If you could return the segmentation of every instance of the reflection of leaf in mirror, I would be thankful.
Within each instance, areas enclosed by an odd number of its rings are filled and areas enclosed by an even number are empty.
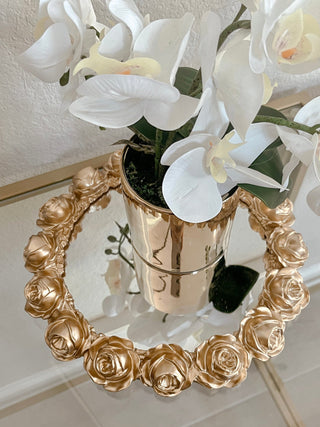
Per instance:
[[[211,301],[216,309],[222,312],[230,313],[236,310],[241,304],[243,300],[256,282],[259,276],[259,273],[247,267],[238,265],[231,265],[226,268],[224,256],[222,257],[216,268],[209,292],[209,301]]]

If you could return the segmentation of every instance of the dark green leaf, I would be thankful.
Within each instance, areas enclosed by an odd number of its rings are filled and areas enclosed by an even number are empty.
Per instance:
[[[216,268],[209,293],[209,299],[217,310],[227,313],[231,313],[239,307],[244,299],[258,279],[259,273],[247,267],[237,265],[225,266],[224,258],[222,258]]]
[[[88,75],[84,76],[85,78],[85,80],[87,80],[95,76],[93,75]]]
[[[67,85],[69,81],[70,70],[69,70],[63,74],[59,81],[60,85],[63,86]]]
[[[195,69],[188,67],[180,67],[177,72],[175,81],[174,86],[178,89],[180,93],[185,95],[189,95],[192,87],[193,83],[198,71]]]
[[[99,126],[99,128],[101,131],[105,131],[107,129],[105,127]]]
[[[108,241],[113,242],[111,243],[117,242],[117,238],[115,236],[111,235],[110,235],[107,237]]]
[[[105,252],[106,255],[110,255],[114,253],[113,252],[112,249],[106,249]]]
[[[280,156],[278,148],[282,143],[281,139],[278,138],[249,166],[251,168],[271,177],[280,183],[282,179],[283,163]],[[288,197],[288,191],[279,192],[281,190],[239,183],[239,186],[253,194],[263,201],[269,208],[274,209]],[[285,118],[285,116],[279,111],[267,106],[262,106],[258,114],[268,116]]]
[[[124,235],[125,234],[128,234],[129,232],[129,226],[130,225],[126,224],[123,230]]]
[[[156,135],[156,128],[149,124],[145,118],[143,117],[137,122],[136,123],[129,127],[137,136],[143,140],[148,142],[151,141],[155,141]]]

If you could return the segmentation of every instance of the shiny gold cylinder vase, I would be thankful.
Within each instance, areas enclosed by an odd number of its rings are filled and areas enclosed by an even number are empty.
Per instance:
[[[141,293],[146,300],[159,311],[172,314],[184,314],[196,312],[208,303],[209,289],[215,268],[228,244],[231,228],[238,203],[238,191],[225,200],[221,212],[215,217],[209,221],[197,224],[185,222],[179,219],[168,209],[157,207],[143,200],[131,187],[126,177],[124,167],[125,159],[128,148],[123,151],[121,166],[121,177],[122,189],[131,236],[137,280]]]

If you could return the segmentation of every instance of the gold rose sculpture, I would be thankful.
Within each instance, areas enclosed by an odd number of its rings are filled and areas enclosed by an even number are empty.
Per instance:
[[[31,236],[24,251],[25,267],[35,275],[25,286],[26,310],[32,317],[40,317],[48,321],[45,339],[54,357],[62,361],[83,357],[85,368],[92,380],[109,391],[119,391],[125,389],[135,380],[139,379],[161,396],[174,396],[189,387],[194,381],[210,388],[233,387],[245,380],[252,357],[264,361],[280,353],[284,346],[285,323],[295,318],[309,302],[309,293],[297,269],[301,267],[308,256],[308,252],[300,234],[290,228],[294,221],[291,202],[287,200],[275,209],[269,209],[257,198],[243,190],[238,190],[240,205],[248,209],[250,226],[266,241],[265,263],[266,279],[257,307],[248,311],[235,334],[215,335],[201,344],[192,352],[186,351],[176,344],[162,344],[148,350],[137,349],[130,340],[96,333],[94,329],[77,309],[64,281],[65,269],[65,252],[70,242],[79,230],[79,224],[86,211],[109,204],[111,190],[121,191],[120,175],[119,171],[121,152],[112,154],[103,169],[85,168],[74,176],[70,192],[51,199],[41,208],[37,225],[43,229],[36,235]]]

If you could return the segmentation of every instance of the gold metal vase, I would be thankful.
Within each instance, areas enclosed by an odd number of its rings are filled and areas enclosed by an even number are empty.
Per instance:
[[[146,300],[159,311],[176,315],[196,312],[208,303],[209,289],[216,266],[228,245],[229,237],[239,198],[237,191],[225,200],[221,211],[217,216],[206,222],[196,224],[185,222],[178,218],[168,209],[155,206],[141,198],[132,188],[127,179],[124,166],[128,148],[123,151],[120,171],[122,190],[131,235],[137,280],[141,293]]]

